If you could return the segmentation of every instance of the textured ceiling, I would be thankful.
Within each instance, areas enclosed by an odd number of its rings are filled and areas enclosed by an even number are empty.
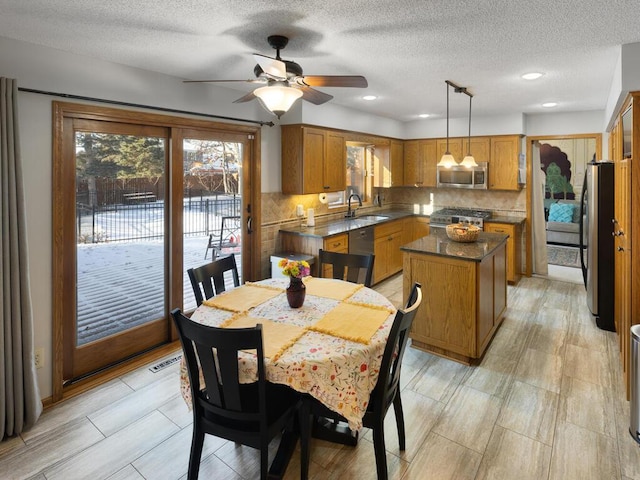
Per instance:
[[[188,0],[174,1],[152,0],[0,0],[0,35],[186,79],[252,79],[255,62],[250,53],[276,54],[266,42],[267,35],[280,34],[291,38],[281,57],[298,62],[308,75],[365,75],[369,88],[318,88],[335,96],[331,102],[399,120],[414,120],[420,112],[442,117],[446,111],[446,79],[467,87],[473,94],[473,116],[549,112],[540,105],[551,101],[559,103],[553,111],[604,110],[621,44],[640,42],[640,6],[637,0],[455,0],[443,1],[421,0],[286,0],[278,1]],[[461,95],[451,95],[451,117],[467,115],[468,97]],[[532,70],[546,73],[539,81],[525,81],[519,76]],[[223,85],[240,90],[238,97],[256,87],[242,82]],[[375,102],[364,102],[360,97],[366,93],[380,96]]]

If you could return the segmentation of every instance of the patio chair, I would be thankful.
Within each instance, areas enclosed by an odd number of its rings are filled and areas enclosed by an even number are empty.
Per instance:
[[[370,287],[372,283],[373,266],[375,257],[373,254],[365,255],[333,252],[319,249],[319,276],[324,278],[324,265],[332,265],[332,278],[344,280],[354,283],[363,283],[366,287]]]
[[[212,251],[212,260],[214,260],[223,253],[239,253],[241,244],[241,216],[222,216],[220,231],[216,234],[210,234],[204,258],[206,259],[210,248]]]
[[[404,452],[406,443],[403,411],[400,393],[400,377],[402,360],[409,336],[411,326],[422,300],[421,284],[415,283],[409,296],[406,307],[397,311],[384,351],[378,380],[371,394],[363,420],[364,427],[373,429],[373,437],[378,480],[384,480],[388,479],[384,430],[384,419],[389,408],[393,404],[397,426],[400,450]],[[308,395],[304,397],[300,412],[301,462],[301,478],[306,479],[308,475],[309,459],[309,439],[311,434],[310,423],[311,418],[320,417],[342,421],[347,421],[344,417],[329,409],[313,397]]]
[[[281,478],[297,442],[297,435],[293,429],[300,397],[294,390],[285,386],[267,382],[265,373],[262,328],[260,324],[250,328],[228,329],[208,326],[194,322],[183,315],[178,308],[171,312],[178,331],[187,365],[193,404],[193,429],[187,479],[191,480],[198,478],[205,433],[260,450],[260,479],[265,480],[272,476]],[[239,352],[248,350],[256,352],[258,376],[257,382],[247,384],[240,383],[238,363]],[[271,440],[282,434],[278,450],[269,469],[268,447]],[[200,382],[200,374],[204,380],[204,386]]]
[[[226,290],[225,279],[225,272],[231,271],[234,287],[238,287],[240,284],[237,266],[234,255],[228,255],[219,258],[208,264],[187,270],[192,286],[197,305],[200,306],[206,298],[207,299]]]

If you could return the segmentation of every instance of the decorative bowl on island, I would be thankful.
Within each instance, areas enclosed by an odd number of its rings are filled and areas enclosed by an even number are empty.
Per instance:
[[[472,225],[468,225],[459,223],[457,224],[451,224],[446,226],[446,233],[449,238],[454,241],[464,243],[468,243],[475,242],[477,239],[480,231],[479,227]]]

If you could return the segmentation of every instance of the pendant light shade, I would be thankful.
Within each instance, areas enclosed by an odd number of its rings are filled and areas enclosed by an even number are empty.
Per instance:
[[[439,162],[438,165],[439,166],[447,168],[451,168],[453,166],[458,164],[449,150],[449,89],[450,83],[446,80],[447,88],[447,99],[446,130],[446,150]]]
[[[462,161],[461,165],[469,168],[478,166],[470,151],[471,115],[471,100],[473,96],[472,94],[468,92],[466,87],[461,87],[448,80],[444,80],[447,85],[447,115],[446,124],[447,136],[446,151],[440,160],[437,165],[441,167],[450,168],[458,164],[449,150],[449,87],[453,86],[456,93],[465,93],[469,98],[469,120],[468,145],[467,154]]]
[[[253,93],[260,101],[263,106],[269,111],[273,113],[279,118],[290,109],[294,102],[303,95],[302,90],[288,86],[285,82],[274,82],[273,84],[256,89]]]
[[[471,109],[472,95],[465,91],[469,97],[469,133],[468,138],[467,153],[461,163],[462,166],[469,168],[478,166],[474,158],[471,153],[470,147],[471,143]]]

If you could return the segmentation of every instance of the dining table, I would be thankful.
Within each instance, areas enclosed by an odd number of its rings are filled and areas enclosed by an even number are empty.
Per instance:
[[[275,278],[247,283],[206,300],[192,313],[191,320],[206,325],[224,328],[241,328],[263,324],[264,363],[267,381],[285,385],[301,393],[310,395],[345,418],[351,431],[358,432],[362,427],[362,421],[372,391],[376,384],[384,350],[397,310],[388,299],[379,293],[362,285],[334,279],[305,277],[306,294],[302,308],[290,308],[286,296],[287,278]],[[257,364],[255,352],[246,351],[239,355],[240,382],[249,383],[257,380]],[[186,403],[191,407],[191,394],[187,366],[182,362],[180,371],[181,393]]]

